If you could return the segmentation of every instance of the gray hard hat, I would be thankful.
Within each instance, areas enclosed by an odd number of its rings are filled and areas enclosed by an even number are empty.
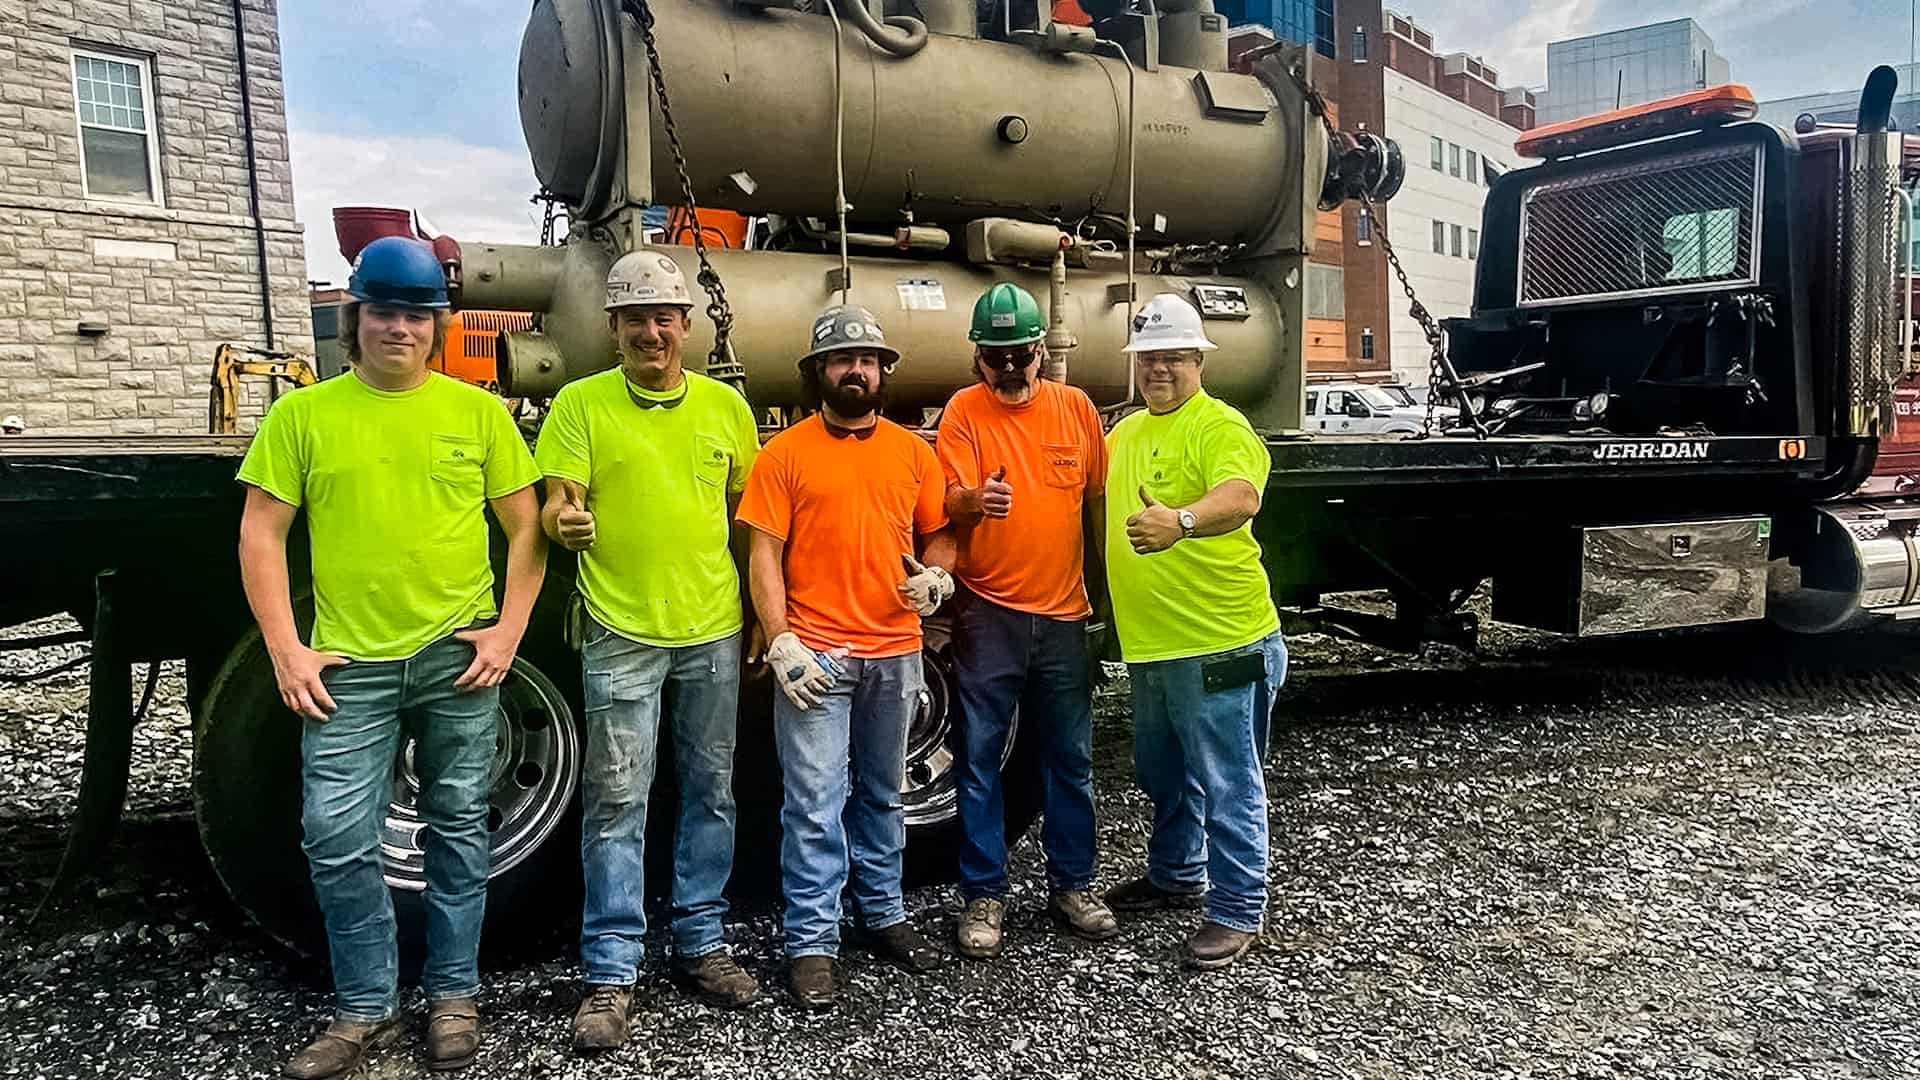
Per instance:
[[[898,362],[899,351],[886,343],[883,332],[876,318],[868,309],[855,305],[833,305],[823,310],[813,321],[809,342],[809,350],[803,355],[802,360],[839,350],[871,349],[882,354],[882,363],[889,365]]]

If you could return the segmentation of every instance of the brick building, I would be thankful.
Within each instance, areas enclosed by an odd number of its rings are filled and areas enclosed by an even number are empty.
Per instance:
[[[207,379],[216,346],[223,342],[278,348],[311,357],[313,346],[301,233],[294,216],[275,0],[0,0],[0,412],[24,414],[30,433],[186,433],[206,431]]]

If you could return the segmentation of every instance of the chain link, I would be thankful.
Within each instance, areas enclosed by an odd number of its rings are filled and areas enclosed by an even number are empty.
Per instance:
[[[733,318],[723,282],[712,266],[698,217],[698,208],[686,163],[685,155],[670,106],[654,31],[655,19],[647,0],[622,0],[622,9],[635,20],[647,53],[652,86],[671,151],[683,201],[695,223],[691,233],[699,265],[697,280],[710,297],[706,312],[715,327],[714,344],[709,356],[707,375],[743,387],[746,369],[734,358],[731,342]]]
[[[1429,379],[1424,426],[1416,438],[1427,438],[1433,434],[1438,402],[1437,389],[1443,386],[1453,389],[1456,383],[1446,353],[1444,334],[1438,322],[1420,300],[1389,238],[1387,229],[1370,194],[1363,190],[1358,194],[1364,212],[1371,217],[1374,236],[1409,303],[1409,314],[1419,325],[1430,347]],[[1289,67],[1287,72],[1302,92],[1310,109],[1319,120],[1329,140],[1330,150],[1342,144],[1342,136],[1335,127],[1324,95],[1304,79],[1297,69]],[[1488,438],[1488,431],[1462,394],[1461,415],[1468,420],[1479,438]]]

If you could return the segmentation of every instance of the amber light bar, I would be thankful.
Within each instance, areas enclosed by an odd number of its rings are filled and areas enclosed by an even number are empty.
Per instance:
[[[1754,118],[1759,108],[1750,89],[1740,84],[1727,84],[1532,129],[1516,142],[1516,152],[1523,157],[1551,159]]]

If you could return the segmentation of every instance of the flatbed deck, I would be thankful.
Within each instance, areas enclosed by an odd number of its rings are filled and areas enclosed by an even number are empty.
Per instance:
[[[1387,486],[1575,476],[1594,478],[1661,477],[1724,477],[1813,478],[1824,468],[1828,442],[1822,437],[1733,436],[1690,435],[1645,437],[1533,435],[1478,439],[1468,436],[1415,437],[1399,434],[1268,434],[1264,437],[1275,463],[1271,484],[1285,488]]]

